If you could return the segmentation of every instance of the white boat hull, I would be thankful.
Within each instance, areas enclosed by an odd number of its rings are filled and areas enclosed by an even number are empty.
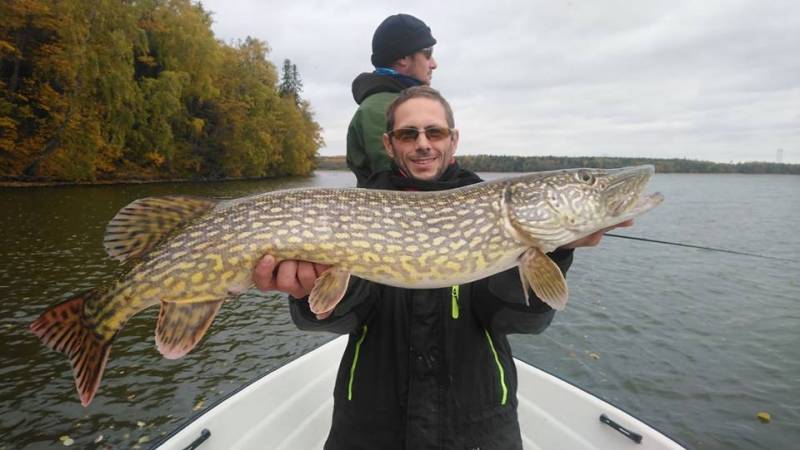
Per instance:
[[[332,392],[340,359],[347,342],[347,336],[342,336],[272,372],[240,390],[195,418],[154,447],[160,450],[183,450],[199,439],[203,430],[209,430],[211,435],[195,448],[202,450],[322,449],[330,428],[333,404]],[[525,449],[629,449],[645,450],[684,449],[681,445],[641,421],[608,403],[558,378],[516,359],[518,374],[519,417]],[[636,442],[600,420],[601,414],[641,437],[641,443]]]

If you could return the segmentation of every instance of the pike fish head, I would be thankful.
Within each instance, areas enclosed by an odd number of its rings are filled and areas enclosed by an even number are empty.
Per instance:
[[[617,169],[575,169],[533,174],[519,178],[506,189],[505,199],[508,224],[522,241],[545,251],[549,251],[606,227],[618,224],[641,214],[658,205],[664,199],[659,192],[645,197],[644,191],[650,178],[655,171],[651,164]]]

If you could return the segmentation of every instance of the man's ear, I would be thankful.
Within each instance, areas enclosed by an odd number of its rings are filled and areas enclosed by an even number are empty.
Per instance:
[[[382,137],[383,137],[383,143],[385,150],[390,158],[393,159],[394,157],[394,152],[391,144],[391,140],[388,134],[384,133]]]
[[[396,70],[401,73],[404,73],[405,69],[409,66],[411,58],[410,56],[404,56],[399,58],[392,63],[391,68]]]
[[[459,140],[459,131],[455,129],[453,130],[452,139],[452,150],[451,157],[449,163],[450,164],[451,164],[456,161],[454,156],[456,152]]]

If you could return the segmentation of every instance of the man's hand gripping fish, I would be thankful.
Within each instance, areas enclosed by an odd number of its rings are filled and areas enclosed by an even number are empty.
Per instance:
[[[604,228],[624,222],[657,206],[664,198],[659,194],[641,195],[654,170],[651,165],[609,170],[582,169],[532,173],[439,192],[406,192],[343,188],[300,189],[271,192],[228,202],[185,196],[154,197],[137,200],[119,211],[107,226],[104,244],[110,257],[132,264],[128,272],[108,286],[78,295],[48,309],[30,327],[46,346],[64,353],[70,358],[81,403],[87,407],[98,389],[113,339],[130,317],[155,304],[162,305],[155,332],[158,350],[168,359],[183,357],[201,340],[224,300],[250,288],[253,268],[262,255],[271,254],[278,260],[292,259],[311,261],[332,266],[319,276],[309,297],[311,310],[318,315],[332,310],[344,295],[351,275],[388,285],[410,288],[435,288],[467,283],[518,265],[526,298],[529,286],[541,300],[556,309],[564,309],[568,296],[566,282],[559,269],[546,253]]]

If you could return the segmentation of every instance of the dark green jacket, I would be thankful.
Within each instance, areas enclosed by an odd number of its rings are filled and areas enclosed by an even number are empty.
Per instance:
[[[300,329],[351,334],[340,365],[334,392],[334,416],[326,449],[520,449],[521,440],[517,416],[517,379],[507,335],[513,333],[539,333],[551,323],[554,312],[531,293],[531,305],[525,306],[518,270],[514,268],[482,280],[460,286],[437,289],[405,289],[386,286],[352,277],[347,293],[330,318],[318,322],[311,313],[306,300],[290,301],[292,318]],[[572,251],[556,251],[551,255],[565,273],[571,263]],[[371,187],[392,188],[392,177],[378,175],[370,179]],[[454,179],[473,180],[459,171]]]
[[[348,128],[346,160],[348,166],[357,178],[357,187],[364,187],[366,181],[374,173],[390,169],[390,162],[383,145],[382,136],[386,131],[386,120],[385,113],[389,105],[407,85],[400,80],[387,75],[381,75],[369,73],[362,73],[353,81],[352,88],[353,97],[359,107],[352,118]]]

